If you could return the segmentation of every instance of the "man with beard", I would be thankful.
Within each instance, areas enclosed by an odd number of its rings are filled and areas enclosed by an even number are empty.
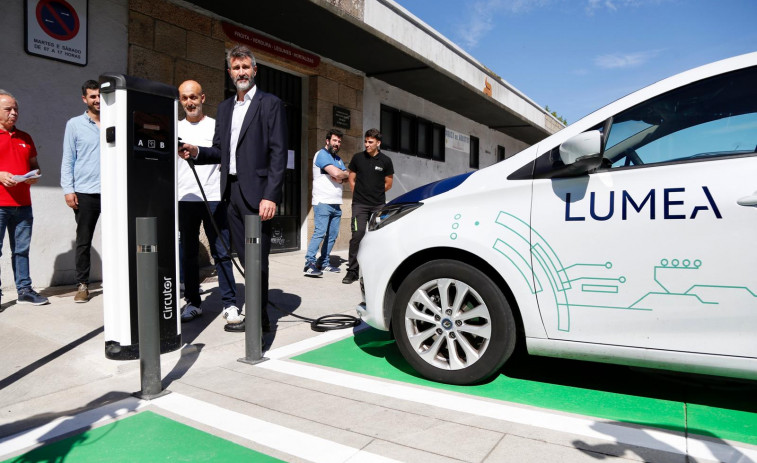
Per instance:
[[[89,299],[88,287],[90,275],[91,247],[96,225],[101,212],[100,195],[100,97],[99,84],[93,80],[87,80],[82,86],[82,100],[88,109],[83,114],[72,118],[67,122],[64,137],[61,170],[61,183],[66,203],[74,211],[76,224],[76,246],[75,255],[76,277],[78,284],[74,300],[78,303],[86,303]]]
[[[337,273],[341,272],[337,266],[332,266],[330,262],[330,253],[338,236],[341,213],[343,181],[349,177],[344,163],[340,157],[336,154],[340,148],[343,135],[340,131],[333,129],[327,132],[325,146],[315,154],[313,164],[313,182],[312,199],[314,222],[314,231],[308,246],[304,271],[304,276],[315,277],[322,276],[323,271]],[[322,241],[321,256],[316,261],[316,254]]]
[[[284,105],[277,97],[257,89],[253,80],[258,70],[251,50],[243,45],[235,45],[227,54],[228,71],[237,91],[235,96],[223,101],[218,107],[213,145],[209,148],[183,143],[179,148],[179,156],[184,159],[193,158],[199,164],[221,164],[221,196],[228,206],[227,211],[233,246],[243,266],[245,265],[244,244],[246,215],[259,215],[262,222],[261,239],[261,306],[263,332],[270,331],[269,317],[266,310],[268,299],[268,260],[271,244],[271,221],[276,212],[277,203],[282,199],[283,182],[287,160],[287,131]],[[245,330],[244,319],[234,306],[222,312],[227,322],[224,330],[241,332]]]
[[[38,178],[20,178],[32,170],[39,170],[36,147],[29,134],[16,128],[16,124],[19,114],[17,101],[9,92],[0,89],[0,251],[7,228],[8,233],[15,284],[18,294],[17,304],[43,305],[49,303],[48,299],[34,291],[29,272],[29,255],[33,222],[33,214],[29,185],[37,183]]]
[[[200,186],[187,162],[180,162],[177,167],[177,181],[179,205],[178,215],[179,219],[180,244],[182,252],[181,266],[185,288],[184,294],[187,301],[181,312],[181,322],[190,321],[202,315],[201,303],[198,259],[200,226],[203,225],[215,265],[224,309],[239,311],[236,305],[236,290],[230,254],[225,247],[229,245],[229,235],[225,205],[220,202],[220,183],[221,173],[219,164],[196,166],[195,170],[207,199],[207,208],[204,203]],[[184,142],[208,147],[212,145],[215,128],[215,120],[202,112],[205,95],[200,84],[192,80],[188,80],[179,85],[179,100],[187,117],[178,123],[178,136]],[[211,220],[215,221],[221,236],[217,234]]]

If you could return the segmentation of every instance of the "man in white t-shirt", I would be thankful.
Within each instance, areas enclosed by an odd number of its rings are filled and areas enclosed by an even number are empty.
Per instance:
[[[304,275],[310,277],[322,277],[323,271],[336,273],[340,271],[338,267],[330,264],[330,253],[338,236],[340,221],[342,213],[341,208],[343,187],[342,183],[349,177],[345,165],[341,158],[336,154],[340,149],[343,133],[335,129],[330,129],[326,135],[325,147],[315,154],[313,164],[313,182],[312,199],[314,222],[314,232],[307,249]],[[321,247],[321,256],[315,259],[319,246]]]
[[[182,322],[190,321],[202,314],[200,292],[198,257],[200,224],[202,224],[209,241],[210,251],[215,263],[224,309],[232,307],[236,308],[236,289],[231,259],[227,246],[229,246],[229,232],[225,207],[220,198],[220,165],[216,164],[194,166],[208,202],[208,208],[204,203],[200,188],[188,162],[179,161],[178,165],[177,180],[178,185],[180,245],[183,251],[181,262],[185,290],[184,295],[187,302],[182,309],[181,318]],[[205,96],[199,83],[188,79],[179,86],[179,99],[187,118],[178,122],[178,134],[182,142],[198,146],[212,146],[215,128],[215,120],[203,113],[202,106],[205,100]],[[209,208],[221,234],[220,238],[210,220]]]

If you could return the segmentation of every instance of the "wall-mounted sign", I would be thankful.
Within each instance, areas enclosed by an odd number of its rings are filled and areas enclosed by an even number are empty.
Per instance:
[[[336,106],[333,106],[333,125],[339,128],[350,129],[351,113],[349,109],[344,108]]]
[[[229,39],[248,45],[253,48],[265,51],[272,54],[297,63],[310,67],[317,67],[320,62],[320,57],[311,53],[296,48],[290,45],[277,41],[273,39],[222,21],[222,28]]]
[[[83,66],[87,65],[88,17],[88,0],[26,0],[25,17],[25,49],[27,53]]]
[[[446,148],[456,150],[468,154],[470,153],[470,136],[459,132],[454,131],[450,129],[445,129],[445,144]]]

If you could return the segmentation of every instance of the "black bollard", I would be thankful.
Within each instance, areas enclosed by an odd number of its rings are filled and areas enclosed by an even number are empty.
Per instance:
[[[157,219],[153,217],[136,217],[136,263],[138,306],[138,333],[140,368],[141,391],[133,395],[143,399],[150,400],[166,394],[171,391],[162,391],[160,355],[159,310],[159,287],[157,237]]]
[[[245,357],[237,360],[244,363],[253,364],[260,363],[269,359],[262,356],[262,344],[261,303],[262,299],[261,290],[261,255],[262,251],[261,234],[261,221],[259,215],[245,215],[245,305]]]

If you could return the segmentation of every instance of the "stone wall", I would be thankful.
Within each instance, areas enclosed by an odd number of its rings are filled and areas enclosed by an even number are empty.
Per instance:
[[[180,7],[163,0],[129,0],[129,41],[128,74],[157,81],[176,86],[188,79],[196,80],[201,84],[206,95],[204,110],[207,115],[215,116],[217,106],[224,97],[225,68],[224,64],[225,44],[225,36],[218,21],[194,11]]]
[[[129,0],[129,41],[128,74],[177,86],[186,79],[193,79],[201,83],[206,94],[205,113],[215,118],[217,105],[224,98],[225,66],[225,50],[234,45],[223,32],[220,20],[206,16],[199,12],[176,5],[166,0]],[[306,145],[301,178],[307,225],[307,236],[301,246],[306,248],[313,229],[311,197],[313,154],[324,145],[326,132],[331,128],[334,104],[351,111],[351,128],[346,130],[340,154],[347,164],[355,152],[362,151],[362,135],[367,128],[362,127],[363,113],[363,76],[344,69],[323,58],[317,67],[308,67],[253,48],[257,60],[305,77],[309,99],[303,103],[307,119]],[[335,249],[346,249],[350,238],[349,223],[351,196],[349,186],[345,183],[345,201],[341,231]],[[337,8],[359,18],[362,14],[362,0],[335,1]]]
[[[312,166],[314,154],[325,145],[325,135],[332,128],[333,108],[336,105],[350,110],[350,130],[340,129],[344,134],[339,154],[347,165],[355,153],[363,150],[363,88],[364,78],[322,61],[319,67],[319,75],[309,78],[309,107],[308,144],[311,148],[308,153],[306,172],[308,193],[307,197],[308,213],[308,240],[313,231],[312,208],[312,196],[310,191],[312,183]],[[347,250],[351,233],[349,227],[351,212],[351,200],[352,196],[349,184],[344,182],[344,203],[342,207],[343,214],[339,234],[334,250]],[[348,258],[346,253],[340,257]],[[307,241],[302,247],[307,248]]]

